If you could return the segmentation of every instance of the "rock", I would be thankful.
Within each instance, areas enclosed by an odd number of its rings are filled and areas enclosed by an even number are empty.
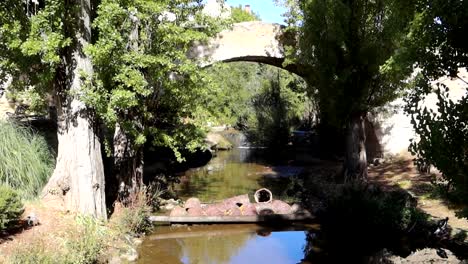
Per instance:
[[[113,257],[110,259],[109,259],[107,263],[110,264],[121,264],[122,262],[122,261],[121,257],[115,256]]]
[[[387,258],[392,262],[390,263],[461,263],[452,252],[446,249],[439,249],[425,248],[412,253],[412,254],[405,258],[402,258],[398,256],[391,256]],[[439,251],[444,251],[444,257],[441,257]]]
[[[184,208],[189,209],[187,208],[192,208],[196,207],[201,208],[201,203],[199,199],[197,198],[192,198],[194,197],[190,198],[185,202],[184,207]]]
[[[207,205],[203,210],[204,215],[209,216],[222,216],[224,211],[226,210],[225,206],[221,204],[214,204],[210,205]]]
[[[182,216],[186,216],[187,214],[187,213],[186,209],[183,208],[179,206],[177,206],[171,211],[170,215],[171,217]]]
[[[127,251],[127,253],[122,255],[121,258],[126,260],[130,262],[135,262],[138,258],[139,256],[137,251],[133,248],[131,248],[131,249]]]
[[[39,219],[34,212],[32,212],[26,217],[26,221],[28,225],[29,226],[36,226],[40,224]]]
[[[237,206],[239,207],[245,204],[250,204],[250,200],[248,195],[246,194],[242,194],[244,195],[241,195],[229,198],[224,200],[223,203],[228,206]]]
[[[291,213],[292,210],[290,205],[283,201],[279,200],[273,200],[271,204],[271,209],[277,214],[287,214]]]
[[[224,211],[224,215],[227,216],[238,216],[242,215],[241,211],[238,206],[233,206]]]
[[[133,244],[137,246],[142,244],[143,242],[143,240],[138,238],[133,238]]]
[[[299,205],[295,203],[291,206],[291,213],[295,213],[299,211],[301,209]]]
[[[167,204],[163,206],[162,209],[169,211],[174,209],[175,207],[175,205],[171,204]]]
[[[187,213],[188,216],[202,216],[204,213],[201,207],[191,207],[193,208],[188,208]]]
[[[257,211],[255,205],[250,203],[249,204],[245,204],[240,207],[241,214],[245,216],[250,216],[257,215]]]

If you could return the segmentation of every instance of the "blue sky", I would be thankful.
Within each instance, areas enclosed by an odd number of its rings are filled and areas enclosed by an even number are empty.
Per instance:
[[[246,5],[250,5],[253,12],[258,13],[263,21],[273,23],[280,23],[284,24],[283,20],[284,20],[281,16],[285,11],[284,7],[277,6],[273,0],[226,0],[226,4],[227,3],[232,6],[236,6],[240,5],[244,6]]]

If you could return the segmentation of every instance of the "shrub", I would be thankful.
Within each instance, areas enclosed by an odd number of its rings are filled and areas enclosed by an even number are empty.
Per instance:
[[[368,232],[372,233],[373,231],[386,232],[393,234],[406,230],[414,223],[416,215],[416,200],[410,195],[403,190],[393,191],[384,191],[377,187],[369,185],[357,184],[347,184],[337,187],[336,191],[327,198],[323,215],[326,219],[325,223],[338,226],[360,230],[359,232]]]
[[[126,206],[122,208],[122,212],[117,212],[116,220],[117,226],[121,233],[128,233],[135,236],[149,232],[152,228],[152,223],[148,219],[152,210],[152,204],[156,198],[154,194],[151,190],[146,187],[142,187],[140,191],[135,194],[131,194],[125,203]]]
[[[54,163],[52,156],[43,137],[35,133],[30,129],[10,122],[0,121],[0,183],[6,184],[19,191],[22,196],[26,198],[31,198],[35,196],[39,193],[51,174]]]
[[[10,224],[18,220],[23,212],[23,207],[21,199],[16,191],[9,187],[4,185],[0,185],[0,230],[7,228]]]
[[[89,217],[78,217],[76,227],[68,232],[68,238],[65,244],[65,254],[66,258],[61,263],[79,264],[96,263],[100,256],[106,244],[107,229],[96,219]]]

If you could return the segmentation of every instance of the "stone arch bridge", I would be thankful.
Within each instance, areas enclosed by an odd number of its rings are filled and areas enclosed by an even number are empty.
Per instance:
[[[213,39],[206,44],[202,44],[194,46],[190,55],[195,58],[204,59],[203,65],[208,66],[217,62],[233,62],[237,61],[256,62],[267,64],[281,68],[301,76],[305,75],[303,67],[292,64],[283,67],[284,57],[284,44],[295,40],[295,36],[289,36],[284,30],[284,26],[278,24],[274,24],[257,21],[249,22],[235,23],[232,27],[221,32]]]

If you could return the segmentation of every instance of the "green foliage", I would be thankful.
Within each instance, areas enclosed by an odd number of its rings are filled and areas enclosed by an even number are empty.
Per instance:
[[[406,40],[405,51],[399,59],[399,63],[418,67],[420,73],[411,84],[414,88],[407,98],[405,111],[412,117],[412,123],[418,138],[413,140],[410,147],[410,151],[417,156],[416,163],[420,165],[427,165],[431,164],[441,171],[446,181],[447,191],[462,201],[467,202],[468,192],[468,99],[468,89],[461,100],[455,102],[449,99],[448,87],[436,81],[434,87],[430,83],[444,76],[459,78],[468,87],[465,80],[459,76],[459,69],[468,69],[468,47],[462,35],[468,28],[468,2],[454,0],[444,1],[440,0],[432,1],[421,0],[417,2],[417,13],[411,25],[411,31]],[[437,98],[437,109],[428,109],[423,105],[423,101],[429,93],[434,93]]]
[[[18,220],[23,212],[23,205],[21,201],[21,198],[17,192],[10,187],[0,184],[0,231],[8,227],[13,223]]]
[[[92,217],[79,216],[76,220],[76,228],[72,229],[67,234],[68,238],[65,242],[65,256],[61,263],[73,263],[79,264],[96,263],[105,248],[108,231],[102,223]]]
[[[295,92],[289,87],[283,84],[280,78],[280,73],[278,72],[277,79],[264,80],[262,90],[252,98],[252,105],[255,113],[255,117],[250,116],[246,121],[246,135],[251,143],[262,145],[266,145],[272,147],[279,147],[287,145],[289,141],[289,137],[293,129],[300,126],[306,99],[305,93],[299,93]]]
[[[321,114],[321,120],[338,127],[342,127],[351,116],[357,113],[367,112],[375,107],[380,106],[396,98],[404,87],[403,79],[408,72],[395,72],[393,68],[384,67],[396,52],[406,34],[409,22],[412,16],[412,1],[402,1],[398,0],[386,1],[369,1],[365,0],[353,1],[309,0],[298,3],[302,13],[299,17],[303,19],[301,29],[300,48],[301,52],[296,59],[299,64],[306,65],[310,67],[307,79],[311,89],[318,91],[319,102]]]
[[[247,22],[250,21],[257,21],[261,20],[259,15],[255,13],[251,12],[250,13],[245,10],[242,6],[243,5],[240,5],[236,7],[231,7],[231,18],[233,23]]]
[[[126,234],[130,234],[134,236],[147,233],[151,231],[153,226],[152,225],[148,218],[151,214],[153,208],[152,207],[156,205],[157,200],[162,193],[159,189],[156,189],[148,187],[142,187],[138,193],[133,193],[128,199],[129,203],[124,207],[123,207],[121,212],[118,212],[118,216],[116,218],[117,227],[120,233]]]
[[[206,105],[211,111],[215,123],[222,123],[236,126],[244,132],[252,143],[261,145],[278,146],[287,143],[291,130],[300,126],[303,119],[308,99],[305,92],[305,85],[302,79],[294,75],[267,65],[240,62],[221,65],[216,65],[207,70],[212,80],[212,91],[206,98]]]
[[[88,106],[92,107],[109,128],[119,124],[130,139],[133,147],[138,150],[147,141],[157,146],[171,147],[177,156],[181,160],[179,149],[184,148],[192,151],[203,145],[203,122],[206,118],[206,111],[200,101],[209,88],[206,77],[200,69],[199,63],[188,57],[189,50],[194,43],[202,43],[219,31],[223,24],[215,19],[202,15],[200,11],[202,6],[199,2],[182,0],[174,1],[115,1],[105,0],[99,5],[93,27],[98,33],[94,44],[87,47],[87,53],[92,59],[95,71],[94,76],[83,76],[89,81],[82,98]]]
[[[0,183],[5,184],[16,190],[25,198],[32,198],[39,194],[50,176],[52,172],[54,163],[53,158],[43,137],[35,133],[30,129],[16,124],[4,121],[0,121],[0,153]]]
[[[345,184],[326,194],[325,201],[325,206],[323,210],[320,214],[327,229],[333,229],[332,233],[341,234],[345,234],[353,236],[359,234],[364,240],[378,236],[389,237],[406,231],[412,227],[416,222],[421,223],[425,221],[425,217],[416,209],[416,200],[403,190],[393,191],[384,191],[377,187],[373,186],[358,184]]]
[[[33,4],[25,5],[24,1],[16,0],[7,0],[0,3],[0,36],[2,40],[0,44],[0,82],[5,80],[8,75],[13,79],[9,89],[10,95],[18,100],[28,101],[34,111],[43,110],[45,94],[51,91],[54,86],[57,69],[64,66],[60,55],[72,44],[73,34],[73,26],[70,22],[74,5],[67,5],[62,1],[54,0],[48,1],[43,8],[33,8]]]
[[[446,181],[447,191],[452,193],[459,197],[463,202],[468,202],[468,109],[467,104],[468,96],[468,92],[459,101],[455,102],[449,99],[449,90],[444,84],[438,84],[436,89],[432,90],[429,82],[423,78],[417,80],[415,89],[411,92],[407,98],[406,112],[411,116],[411,122],[419,139],[413,139],[409,148],[412,154],[416,156],[415,161],[417,165],[422,166],[431,164],[441,171]],[[423,98],[433,91],[438,98],[436,111],[423,106]]]

